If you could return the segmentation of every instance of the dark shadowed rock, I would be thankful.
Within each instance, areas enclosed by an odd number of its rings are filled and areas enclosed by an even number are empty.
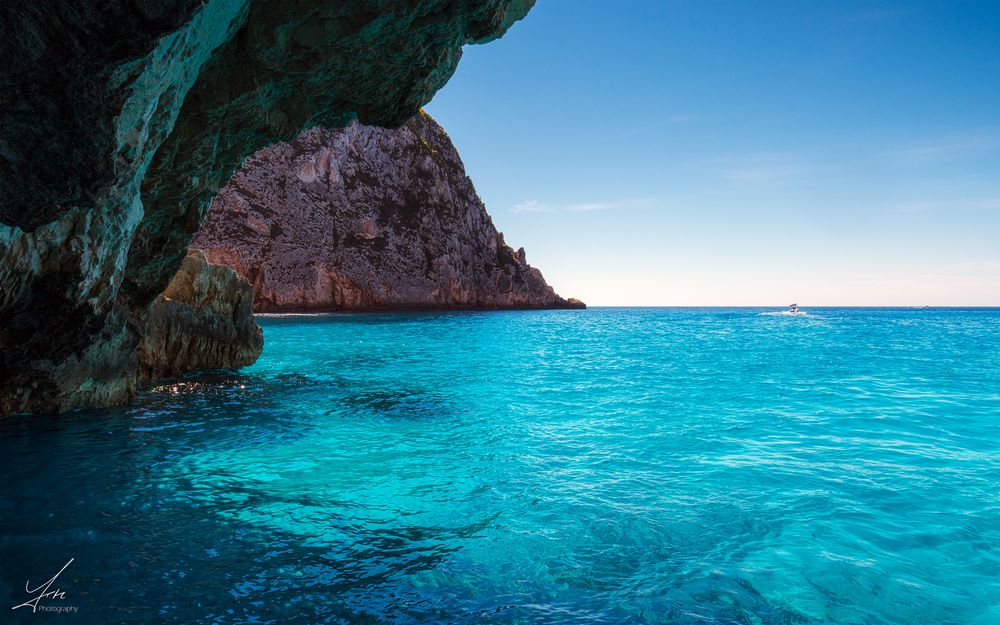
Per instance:
[[[0,412],[59,410],[124,402],[134,393],[137,317],[174,276],[215,192],[249,154],[276,141],[289,140],[310,125],[343,126],[353,119],[388,126],[401,125],[447,81],[457,65],[463,44],[483,42],[500,35],[532,6],[533,0],[114,0],[99,3],[53,0],[7,0],[0,5],[0,294]]]
[[[237,367],[252,364],[260,354],[263,346],[262,331],[252,316],[253,289],[248,281],[227,267],[207,262],[203,252],[191,251],[163,293],[155,298],[147,310],[141,332],[142,336],[137,352],[140,377],[146,379],[177,375],[194,370]]]
[[[229,265],[254,283],[256,311],[413,308],[543,308],[571,306],[548,286],[539,271],[527,264],[523,247],[514,252],[494,226],[447,134],[423,111],[399,129],[391,130],[354,123],[343,129],[312,128],[290,142],[271,146],[250,157],[214,200],[212,208],[191,246],[204,250],[212,262]]]

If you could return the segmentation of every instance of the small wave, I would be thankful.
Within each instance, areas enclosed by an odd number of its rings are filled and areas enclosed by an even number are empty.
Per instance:
[[[794,313],[787,311],[772,311],[768,312],[763,312],[759,314],[766,316],[782,316],[797,317],[814,316],[809,313],[801,311],[796,313]]]

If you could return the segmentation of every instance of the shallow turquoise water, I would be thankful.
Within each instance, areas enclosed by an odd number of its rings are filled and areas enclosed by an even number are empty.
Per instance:
[[[11,606],[26,600],[24,581],[43,581],[75,557],[59,581],[67,597],[48,604],[78,606],[78,615],[37,614],[0,606],[0,621],[238,623],[784,623],[997,625],[1000,612],[1000,310],[826,309],[807,317],[772,316],[751,309],[598,309],[589,311],[365,315],[263,319],[267,348],[258,364],[239,373],[208,374],[154,387],[128,409],[80,413],[52,420],[17,418],[1,422],[0,463],[6,481],[0,489],[0,596]]]

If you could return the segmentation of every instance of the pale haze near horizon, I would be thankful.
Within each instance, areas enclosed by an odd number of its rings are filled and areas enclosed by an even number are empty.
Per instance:
[[[525,246],[528,259],[564,297],[577,297],[592,305],[869,305],[1000,306],[1000,5],[985,3],[766,3],[543,0],[502,39],[483,46],[468,46],[455,76],[427,108],[453,139],[492,218],[514,248]]]

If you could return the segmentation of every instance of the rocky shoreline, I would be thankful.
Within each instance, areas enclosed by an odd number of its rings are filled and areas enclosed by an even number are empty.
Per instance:
[[[200,369],[235,368],[252,364],[262,351],[264,336],[252,313],[401,312],[559,308],[586,308],[579,300],[559,297],[537,269],[527,264],[525,250],[512,250],[493,224],[446,132],[423,111],[397,130],[352,124],[342,129],[313,128],[291,142],[272,145],[251,156],[217,196],[177,274],[138,320],[138,378],[146,380],[179,375]]]
[[[0,150],[0,367],[0,414],[112,406],[130,401],[140,381],[205,368],[239,367],[255,361],[264,341],[252,311],[333,310],[365,311],[580,308],[583,302],[560,297],[495,228],[445,131],[419,109],[451,77],[464,45],[498,38],[533,6],[532,0],[398,2],[371,11],[359,2],[323,3],[241,0],[222,5],[172,0],[150,7],[124,3],[97,12],[50,0],[38,0],[36,10],[8,15],[0,51],[12,63],[0,73],[0,124],[7,129]]]

